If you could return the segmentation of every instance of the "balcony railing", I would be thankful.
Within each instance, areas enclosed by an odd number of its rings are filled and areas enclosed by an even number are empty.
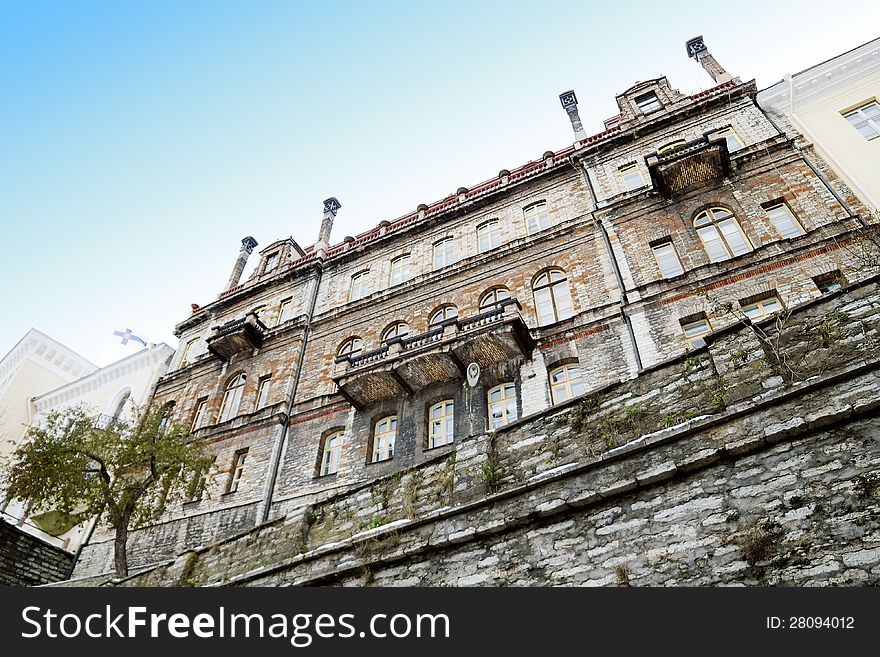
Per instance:
[[[712,180],[728,177],[730,170],[730,159],[725,138],[710,138],[704,137],[683,144],[666,152],[649,155],[646,160],[655,189],[666,198],[671,198],[675,195],[695,185]]]
[[[269,329],[259,320],[255,313],[249,312],[245,317],[228,322],[220,326],[213,327],[213,333],[207,340],[208,350],[226,362],[238,353],[250,351],[261,346]]]

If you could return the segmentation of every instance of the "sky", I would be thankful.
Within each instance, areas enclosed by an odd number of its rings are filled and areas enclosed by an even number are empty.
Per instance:
[[[735,2],[597,2],[577,1],[309,2],[158,0],[125,2],[0,0],[0,355],[34,326],[93,361],[113,331],[130,327],[149,340],[177,346],[172,327],[188,316],[191,303],[209,304],[226,284],[243,236],[254,235],[261,247],[291,235],[304,247],[316,240],[325,197],[336,196],[342,204],[330,239],[334,243],[486,179],[571,144],[573,133],[557,95],[575,88],[587,134],[601,132],[603,120],[617,113],[614,97],[637,81],[665,75],[684,94],[714,86],[709,76],[685,53],[685,40],[702,34],[710,51],[730,73],[764,86],[880,36],[880,3],[862,2],[857,20],[834,2],[743,0]]]

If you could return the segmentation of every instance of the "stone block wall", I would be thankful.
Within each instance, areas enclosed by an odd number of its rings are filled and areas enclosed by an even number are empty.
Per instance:
[[[31,586],[57,582],[66,578],[74,556],[59,547],[48,544],[4,520],[0,520],[0,586]]]

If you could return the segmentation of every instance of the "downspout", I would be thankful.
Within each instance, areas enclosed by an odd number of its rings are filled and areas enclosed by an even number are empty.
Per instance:
[[[269,517],[274,491],[283,451],[283,446],[289,432],[289,422],[294,405],[304,363],[306,351],[311,325],[323,271],[323,261],[317,260],[317,273],[313,279],[313,288],[308,307],[303,333],[302,344],[287,407],[285,424],[279,435],[273,453],[270,475],[263,502],[264,506],[262,514],[261,522],[266,522]]]
[[[630,318],[625,311],[625,307],[629,303],[619,264],[612,247],[608,233],[602,221],[597,219],[596,224],[599,230],[613,269],[620,294],[621,312],[633,349],[637,370],[640,371],[643,367],[638,346]],[[579,170],[588,188],[594,208],[598,210],[598,200],[587,170],[585,166],[578,166],[572,157],[571,162],[574,167]]]

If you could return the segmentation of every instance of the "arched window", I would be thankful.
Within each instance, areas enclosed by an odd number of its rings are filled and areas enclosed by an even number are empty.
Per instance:
[[[394,286],[407,281],[411,278],[411,269],[410,264],[411,258],[409,254],[405,254],[393,259],[390,264],[390,274],[389,285]]]
[[[752,251],[752,247],[733,214],[725,208],[715,207],[701,212],[694,218],[694,225],[712,262],[718,262]]]
[[[488,410],[489,426],[493,429],[517,420],[518,416],[515,384],[511,383],[502,383],[490,389],[487,394],[488,402]]]
[[[231,379],[226,387],[223,398],[218,422],[224,422],[237,416],[242,395],[246,382],[247,378],[245,374],[241,373]]]
[[[686,144],[686,141],[683,139],[679,139],[665,145],[658,149],[658,155],[666,154],[677,149]]]
[[[393,458],[394,447],[396,439],[397,429],[397,416],[387,416],[375,424],[372,449],[372,462],[377,462]]]
[[[118,400],[110,417],[111,420],[119,419],[122,415],[131,396],[131,390],[125,390],[121,395]]]
[[[340,430],[331,433],[326,436],[323,442],[320,460],[320,475],[324,476],[337,473],[338,472],[340,456],[343,442],[344,432]]]
[[[483,294],[479,302],[479,311],[487,310],[496,306],[502,301],[510,298],[510,293],[508,289],[504,287],[497,287]]]
[[[352,336],[344,341],[337,350],[337,356],[348,356],[350,357],[358,355],[363,349],[363,343],[361,338],[357,336]]]
[[[560,269],[551,269],[539,275],[533,283],[533,290],[537,311],[539,325],[544,326],[569,318],[573,315],[573,308],[565,272]]]
[[[528,234],[533,234],[552,226],[551,218],[545,201],[539,201],[524,208],[524,217],[526,221],[527,229]]]
[[[429,327],[433,327],[441,323],[446,320],[454,318],[458,316],[458,310],[456,306],[451,304],[447,304],[437,309],[431,314],[429,321]]]
[[[454,240],[451,236],[436,242],[433,246],[433,269],[439,269],[454,263]]]
[[[404,322],[395,322],[384,331],[382,335],[382,341],[386,342],[394,338],[404,337],[409,334],[409,326]]]
[[[454,438],[454,405],[453,400],[445,400],[430,407],[428,418],[428,447],[433,448],[442,446],[453,443]]]
[[[351,276],[349,295],[349,301],[355,301],[368,295],[368,271],[361,271]]]
[[[477,227],[478,249],[478,253],[484,253],[500,246],[501,242],[500,224],[497,218],[484,223]]]
[[[583,394],[585,388],[585,383],[582,377],[583,372],[579,364],[567,364],[550,370],[550,382],[552,401],[554,405]]]

